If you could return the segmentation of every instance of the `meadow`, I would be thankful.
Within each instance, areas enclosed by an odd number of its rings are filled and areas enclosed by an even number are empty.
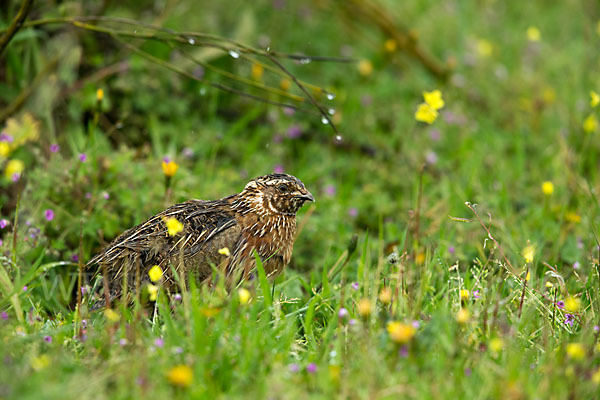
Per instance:
[[[591,399],[600,395],[600,204],[596,195],[600,189],[600,4],[594,1],[396,0],[310,0],[103,2],[9,0],[0,8],[0,399],[241,398],[274,399],[444,399]],[[259,265],[254,278],[235,287],[192,285],[173,294],[157,286],[155,306],[115,301],[108,309],[94,309],[98,279],[84,264],[116,236],[172,204],[192,198],[217,199],[240,191],[251,178],[273,172],[285,172],[300,178],[317,199],[298,212],[299,231],[291,262],[282,274],[270,280]]]

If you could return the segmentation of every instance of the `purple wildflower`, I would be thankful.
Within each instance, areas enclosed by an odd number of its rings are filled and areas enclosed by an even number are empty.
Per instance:
[[[73,262],[77,262],[79,261],[79,257],[78,254],[72,254],[71,259]]]
[[[128,345],[127,344],[127,339],[125,338],[121,338],[119,341],[119,345],[122,346]]]
[[[44,336],[43,340],[48,343],[52,343],[52,337],[47,335],[48,336]]]
[[[351,284],[352,289],[357,290],[359,289],[359,283],[357,282],[355,282]]]
[[[3,131],[0,135],[0,142],[4,142],[9,143],[13,142],[13,140],[14,140],[12,136],[4,132]]]
[[[480,294],[478,293],[481,291],[477,290],[475,290],[472,292],[473,298],[477,299],[481,298]]]
[[[162,160],[163,162],[168,164],[168,163],[172,161],[170,157],[168,156],[164,156]]]
[[[86,294],[88,290],[87,291],[87,287],[83,286],[80,289],[82,297],[83,296],[85,296],[85,294]]]
[[[55,153],[59,152],[60,148],[61,147],[57,144],[51,144],[49,149],[51,153]]]
[[[466,377],[471,376],[472,372],[471,368],[468,367],[464,369],[464,373]]]
[[[13,173],[12,177],[11,178],[12,182],[18,182],[21,176],[21,174],[19,173]]]
[[[348,323],[350,326],[354,326],[356,323],[357,322],[356,319],[350,319],[348,322]]]
[[[571,314],[565,314],[565,319],[564,321],[565,325],[568,325],[572,327],[573,325],[574,320],[574,316]]]
[[[338,312],[338,317],[341,318],[345,318],[349,314],[347,309],[342,307]]]
[[[176,293],[173,297],[175,301],[181,301],[182,299],[182,295],[178,293]]]
[[[8,318],[9,317],[7,312],[3,311],[2,312],[1,314],[0,312],[0,318],[4,319],[2,320],[7,320]]]
[[[52,221],[54,218],[54,211],[51,209],[46,209],[45,212],[45,219],[48,221]]]
[[[194,151],[193,149],[189,147],[185,147],[182,151],[182,155],[186,158],[192,158],[194,155]]]
[[[353,218],[357,217],[358,215],[358,209],[353,207],[348,210],[348,215]]]
[[[299,367],[298,364],[294,363],[291,363],[288,368],[290,372],[295,373],[299,371]]]
[[[8,227],[9,221],[5,219],[1,219],[0,222],[0,229],[4,229],[7,225]]]
[[[287,136],[292,139],[294,139],[299,137],[302,135],[302,131],[299,125],[295,124],[289,127],[287,131]]]
[[[408,357],[408,350],[407,346],[402,346],[399,350],[399,355],[404,358]]]
[[[431,140],[436,142],[440,140],[441,138],[441,132],[437,129],[433,129],[429,131],[429,136]]]
[[[154,345],[159,348],[162,348],[164,345],[164,340],[161,338],[156,338],[154,342]]]
[[[333,185],[327,185],[325,188],[325,194],[329,197],[331,197],[335,196],[336,192],[336,187]]]
[[[293,108],[289,107],[284,107],[283,110],[284,114],[288,116],[290,116],[294,115],[295,111]]]
[[[183,352],[183,348],[179,346],[177,346],[172,349],[172,350],[174,354],[182,354]]]
[[[28,289],[28,287],[27,286],[23,286],[22,290],[25,291],[29,290]]]
[[[85,195],[86,200],[87,199],[91,199],[92,198],[92,194],[89,192],[88,191]]]
[[[433,151],[428,151],[425,156],[427,164],[432,165],[436,164],[438,160],[438,158],[437,154]]]
[[[87,155],[84,153],[80,153],[78,157],[78,158],[80,162],[85,163],[87,160]]]
[[[273,171],[276,173],[280,174],[284,172],[284,169],[282,165],[278,164],[274,166]]]
[[[451,255],[454,255],[455,253],[455,247],[453,246],[449,246],[448,251]]]
[[[316,372],[317,371],[317,367],[315,363],[309,363],[306,368],[307,372],[312,374]]]
[[[81,324],[82,324],[82,328],[84,329],[88,327],[87,326],[88,323],[86,319],[82,319]]]
[[[595,333],[596,331],[596,333],[600,332],[600,326],[598,325],[594,325],[593,329]]]
[[[108,200],[110,197],[109,193],[105,191],[101,193],[103,194],[102,195],[105,200]]]
[[[573,264],[573,268],[576,270],[579,270],[581,266],[580,262],[578,261],[577,261]]]
[[[562,309],[566,306],[565,305],[564,301],[560,300],[562,301],[558,301],[556,304],[558,308]]]
[[[416,329],[419,329],[420,325],[420,322],[416,320],[414,320],[411,325]]]

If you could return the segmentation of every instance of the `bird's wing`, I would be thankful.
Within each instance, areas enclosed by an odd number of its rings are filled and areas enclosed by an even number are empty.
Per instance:
[[[141,224],[126,231],[116,239],[104,250],[90,260],[87,266],[99,263],[112,264],[119,260],[132,255],[139,255],[143,264],[152,261],[158,263],[157,257],[164,260],[184,249],[184,257],[191,256],[201,250],[203,245],[216,235],[236,225],[235,215],[230,209],[227,202],[222,200],[212,201],[191,200],[172,206]],[[182,223],[184,228],[182,232],[173,236],[169,235],[165,222],[169,218],[175,218]]]

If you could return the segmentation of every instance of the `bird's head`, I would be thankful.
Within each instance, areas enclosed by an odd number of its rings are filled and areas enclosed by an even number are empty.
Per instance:
[[[255,212],[263,214],[272,214],[295,215],[306,201],[315,201],[313,196],[299,179],[291,175],[285,174],[270,174],[255,178],[248,183],[240,194],[240,197],[245,198],[251,205]]]

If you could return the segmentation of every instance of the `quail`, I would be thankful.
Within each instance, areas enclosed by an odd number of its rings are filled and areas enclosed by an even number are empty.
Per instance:
[[[166,286],[176,283],[170,268],[188,280],[192,275],[199,281],[204,281],[211,277],[215,268],[224,272],[225,276],[247,277],[256,265],[256,253],[260,258],[267,275],[276,275],[289,263],[296,234],[296,213],[306,201],[316,201],[298,178],[287,174],[269,174],[252,179],[240,193],[214,201],[190,200],[170,207],[137,226],[126,231],[87,263],[87,267],[99,265],[98,272],[105,274],[104,280],[109,284],[110,297],[120,296],[126,281],[129,289],[133,289],[147,279],[149,270],[157,264],[164,272],[163,281]],[[174,222],[176,229],[170,227]]]

